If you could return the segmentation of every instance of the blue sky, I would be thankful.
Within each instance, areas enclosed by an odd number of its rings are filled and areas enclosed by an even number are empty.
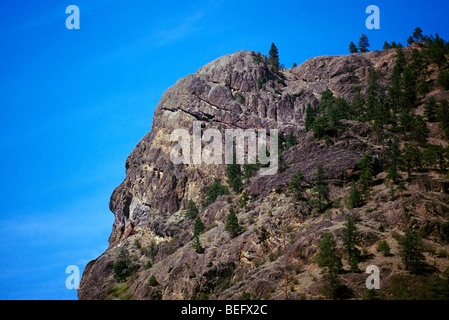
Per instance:
[[[0,105],[1,109],[0,126],[0,187],[0,299],[77,299],[76,291],[65,288],[67,265],[77,265],[82,271],[88,261],[96,258],[105,250],[114,219],[108,205],[111,192],[125,177],[125,159],[138,142],[151,128],[153,112],[163,92],[180,78],[194,72],[208,62],[223,55],[245,49],[267,53],[272,41],[278,46],[281,62],[287,67],[315,56],[347,54],[349,41],[357,42],[362,32],[368,35],[372,49],[381,49],[384,41],[399,41],[404,44],[416,26],[420,26],[426,35],[438,32],[445,39],[449,38],[447,15],[449,5],[447,1],[374,1],[358,0],[328,1],[193,1],[45,0],[25,1],[1,0],[0,5]],[[372,4],[380,6],[381,30],[367,30],[365,8]],[[80,30],[67,30],[65,8],[76,4],[80,10]]]

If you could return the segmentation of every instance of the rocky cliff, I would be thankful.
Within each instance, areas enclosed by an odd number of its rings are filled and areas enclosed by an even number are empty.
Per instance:
[[[239,299],[244,291],[254,299],[321,298],[322,274],[315,260],[320,234],[325,231],[340,235],[346,214],[355,213],[358,217],[358,226],[362,234],[362,245],[368,258],[359,264],[361,271],[369,264],[379,265],[385,285],[399,270],[398,243],[391,236],[393,231],[401,233],[412,224],[428,230],[428,245],[441,248],[440,228],[449,215],[446,179],[429,173],[424,182],[408,181],[407,189],[392,202],[389,196],[390,187],[386,184],[383,158],[388,151],[385,143],[379,143],[369,124],[351,120],[342,120],[345,130],[336,138],[320,140],[305,130],[305,111],[308,104],[317,110],[323,90],[327,89],[351,103],[357,85],[365,95],[370,69],[381,70],[385,76],[381,81],[388,84],[396,60],[395,49],[343,56],[325,56],[313,58],[294,68],[277,71],[265,62],[257,60],[253,52],[241,51],[217,59],[178,81],[164,93],[155,111],[151,130],[138,144],[126,160],[126,178],[113,192],[109,203],[115,219],[107,251],[86,265],[79,290],[79,299]],[[175,129],[184,128],[192,132],[193,121],[199,121],[203,130],[215,128],[222,132],[226,129],[278,129],[283,136],[295,135],[297,144],[283,151],[284,170],[273,176],[255,176],[244,180],[243,189],[248,196],[244,205],[239,205],[243,192],[219,196],[211,205],[200,207],[199,216],[206,227],[199,237],[205,252],[197,254],[192,246],[194,221],[185,215],[187,201],[193,199],[199,206],[204,196],[202,190],[219,178],[226,185],[226,165],[190,164],[173,164],[169,156],[175,142],[170,141],[170,135]],[[315,213],[306,202],[295,202],[288,190],[288,184],[293,174],[301,169],[307,183],[313,183],[317,163],[322,163],[329,183],[332,203],[324,215]],[[365,205],[350,211],[342,201],[350,188],[350,181],[359,177],[357,163],[367,151],[374,156],[374,191]],[[350,297],[362,298],[366,277],[365,273],[345,273],[341,277]],[[233,239],[225,229],[225,219],[232,205],[236,210],[243,231]],[[124,252],[133,269],[123,282],[114,278],[114,267]],[[384,257],[376,251],[376,244],[384,238],[390,243],[394,256]],[[441,269],[448,264],[447,259],[430,257],[436,268]],[[157,284],[149,282],[152,275],[157,279]],[[433,95],[445,94],[439,91]]]

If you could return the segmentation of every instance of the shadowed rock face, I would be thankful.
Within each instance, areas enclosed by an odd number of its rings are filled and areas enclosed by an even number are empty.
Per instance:
[[[344,135],[331,145],[323,141],[315,141],[310,133],[304,133],[305,108],[309,103],[316,108],[322,91],[330,87],[336,97],[342,97],[351,103],[354,85],[366,84],[370,68],[376,68],[389,75],[394,65],[395,50],[345,56],[326,56],[313,58],[292,69],[281,71],[285,82],[264,63],[255,63],[252,52],[241,51],[217,59],[178,81],[164,93],[155,110],[152,129],[138,144],[126,160],[126,178],[112,193],[109,209],[114,213],[115,219],[107,251],[86,266],[79,290],[79,299],[111,299],[117,296],[116,283],[113,277],[113,267],[120,249],[126,248],[141,267],[127,282],[127,293],[134,299],[184,299],[201,298],[204,294],[214,299],[238,298],[243,290],[251,292],[253,298],[284,298],[284,290],[280,284],[287,266],[313,255],[321,232],[343,222],[344,213],[334,214],[330,220],[314,219],[309,228],[299,228],[304,222],[308,208],[293,205],[288,196],[275,191],[284,190],[293,173],[301,169],[308,180],[312,179],[318,162],[322,163],[332,185],[338,186],[355,171],[355,164],[366,150],[381,155],[384,149],[375,146],[369,126],[351,121],[344,122],[347,129]],[[200,121],[202,129],[216,128],[222,132],[226,129],[277,129],[282,133],[294,133],[298,138],[298,144],[282,154],[289,166],[286,171],[272,176],[257,176],[247,183],[246,189],[252,197],[246,210],[240,209],[238,215],[247,230],[232,240],[224,229],[223,220],[239,196],[220,196],[217,201],[199,212],[207,230],[200,238],[206,253],[196,254],[191,246],[193,222],[184,216],[183,211],[188,200],[193,199],[197,204],[201,203],[201,189],[218,178],[226,182],[226,165],[174,165],[170,159],[170,151],[175,143],[170,141],[170,135],[175,129],[186,128],[191,134],[193,121]],[[149,259],[144,250],[153,241],[159,249],[152,267],[146,271],[144,266]],[[318,293],[309,277],[318,271],[310,269],[302,281],[305,292],[312,297]],[[288,228],[296,231],[288,251],[282,252],[283,236]],[[265,241],[254,230],[262,226],[269,232]],[[148,286],[148,280],[151,275],[155,275],[160,285]],[[298,249],[302,258],[298,258]]]

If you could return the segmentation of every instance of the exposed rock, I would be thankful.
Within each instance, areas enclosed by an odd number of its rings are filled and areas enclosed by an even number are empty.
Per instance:
[[[395,57],[394,49],[376,52],[343,56],[326,56],[313,58],[292,69],[280,71],[285,79],[283,85],[280,76],[263,63],[255,63],[253,54],[248,51],[241,51],[217,59],[178,81],[164,93],[155,111],[151,130],[137,145],[126,160],[126,178],[112,193],[109,209],[114,213],[115,219],[107,251],[85,267],[79,291],[79,299],[114,299],[111,293],[117,285],[113,277],[113,268],[120,248],[125,247],[141,268],[130,278],[128,290],[133,299],[198,299],[206,296],[212,299],[238,299],[244,290],[250,292],[253,299],[280,298],[321,298],[318,282],[310,280],[320,275],[312,259],[317,250],[320,234],[324,231],[337,232],[341,229],[346,213],[331,208],[328,218],[314,216],[305,204],[294,204],[290,195],[285,192],[292,175],[301,169],[308,184],[313,182],[317,163],[322,163],[336,199],[340,197],[339,190],[358,175],[356,163],[366,151],[381,159],[386,147],[378,145],[369,125],[353,121],[341,121],[345,127],[344,133],[337,139],[315,140],[310,132],[304,132],[305,108],[309,103],[316,108],[323,90],[330,88],[335,95],[351,102],[354,94],[353,85],[366,84],[370,68],[381,69],[388,77],[394,65]],[[226,129],[277,129],[282,133],[295,133],[298,143],[281,155],[288,165],[285,171],[270,176],[256,176],[246,183],[245,188],[252,197],[246,208],[237,208],[239,220],[246,228],[233,240],[224,229],[224,221],[231,207],[238,199],[238,195],[221,196],[199,214],[207,229],[199,238],[206,252],[197,254],[191,246],[194,221],[184,216],[184,208],[189,198],[201,204],[201,190],[219,177],[226,183],[226,165],[188,164],[173,164],[169,156],[175,142],[170,141],[170,134],[176,129],[183,128],[193,134],[193,121],[200,121],[202,130],[214,128],[222,132]],[[364,229],[363,238],[366,246],[371,246],[384,236],[377,228],[404,228],[410,224],[411,218],[407,208],[417,204],[433,216],[443,213],[447,219],[447,197],[441,197],[441,203],[423,202],[415,192],[412,198],[402,198],[360,218],[376,222]],[[299,283],[295,292],[285,293],[283,281],[286,270],[292,274],[295,268],[302,271],[297,273]],[[144,269],[150,258],[144,251],[153,241],[159,249],[150,268]],[[430,190],[447,193],[447,181],[431,183]],[[440,224],[428,220],[424,226],[430,233],[438,234]],[[345,285],[341,289],[343,297],[352,298],[356,294]],[[155,275],[159,284],[155,286],[147,285],[151,275]],[[267,231],[263,236],[262,226]]]

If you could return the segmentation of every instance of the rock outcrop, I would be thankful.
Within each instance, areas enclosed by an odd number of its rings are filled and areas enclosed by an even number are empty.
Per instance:
[[[386,50],[371,53],[342,56],[326,56],[313,58],[294,68],[275,72],[265,63],[255,61],[253,52],[241,51],[217,59],[178,81],[164,93],[155,111],[151,130],[138,144],[126,160],[126,178],[112,193],[109,209],[114,213],[115,219],[107,251],[85,267],[79,291],[79,299],[106,299],[121,298],[144,299],[238,299],[243,291],[250,292],[252,299],[283,298],[320,298],[319,288],[320,278],[319,268],[311,259],[316,252],[320,232],[340,229],[349,210],[337,205],[326,216],[313,214],[307,206],[294,203],[287,191],[288,180],[300,168],[307,181],[312,181],[318,161],[322,163],[330,182],[332,199],[337,199],[348,190],[347,180],[358,175],[357,162],[366,151],[380,158],[385,151],[383,145],[378,145],[369,125],[353,121],[343,121],[346,129],[343,135],[333,141],[315,140],[312,133],[304,130],[305,110],[308,104],[317,109],[322,91],[329,88],[337,96],[351,102],[354,95],[353,87],[359,85],[365,87],[371,67],[383,71],[387,82],[395,63],[395,50]],[[284,135],[293,133],[297,138],[297,144],[282,154],[284,161],[288,164],[286,170],[271,176],[256,176],[244,183],[249,198],[245,207],[238,209],[238,217],[245,230],[237,238],[230,238],[224,227],[224,218],[240,196],[233,193],[220,196],[214,203],[199,211],[207,230],[199,236],[205,252],[201,254],[196,253],[191,245],[194,221],[185,216],[184,209],[189,199],[201,204],[203,187],[218,178],[226,183],[226,165],[189,164],[173,164],[169,156],[175,142],[170,141],[170,135],[175,129],[184,128],[192,134],[193,121],[199,121],[203,130],[214,128],[222,132],[226,129],[277,129]],[[384,213],[373,207],[373,215],[363,222],[365,246],[369,247],[383,237],[383,230],[392,229],[397,224],[407,224],[409,220],[404,218],[404,207],[416,205],[434,211],[413,192],[413,196],[387,206]],[[138,268],[120,288],[114,278],[114,265],[120,252],[124,247]],[[439,203],[431,202],[447,215],[447,198],[441,193]],[[353,283],[364,283],[364,274],[356,274]],[[153,286],[147,283],[153,274],[160,284]],[[153,242],[158,252],[152,256],[147,252]],[[152,262],[150,268],[146,269],[148,261]],[[438,228],[436,219],[432,228]]]

